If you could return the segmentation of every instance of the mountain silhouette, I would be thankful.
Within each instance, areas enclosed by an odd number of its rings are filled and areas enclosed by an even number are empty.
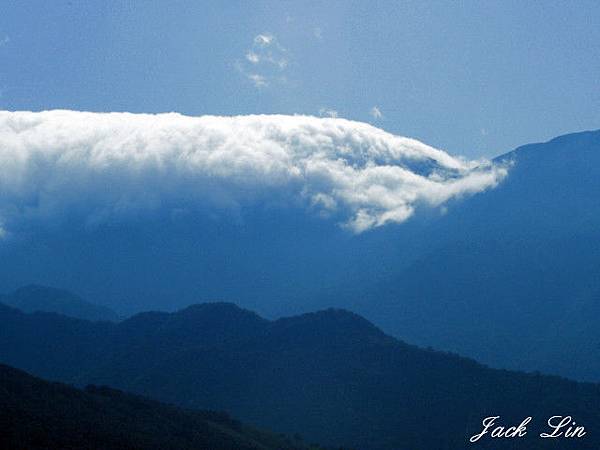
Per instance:
[[[222,412],[185,410],[105,387],[89,386],[82,390],[58,383],[50,383],[0,363],[0,448],[30,450],[37,449],[122,449],[159,450],[173,449],[256,450],[309,449],[307,445],[284,437],[256,430],[244,425]]]
[[[0,295],[0,302],[14,307],[26,312],[53,312],[71,317],[94,321],[118,321],[119,317],[116,313],[107,307],[93,304],[86,301],[74,294],[65,290],[36,285],[27,285],[16,290],[12,293],[7,295]]]
[[[559,414],[571,415],[591,430],[587,438],[577,442],[561,441],[561,448],[596,448],[599,442],[593,431],[600,426],[600,385],[571,382],[562,378],[492,369],[456,355],[421,349],[390,337],[359,315],[343,310],[333,309],[270,321],[230,303],[196,305],[173,313],[141,313],[120,323],[88,322],[46,313],[25,314],[9,307],[0,307],[0,361],[43,377],[83,386],[87,384],[106,385],[188,408],[226,411],[246,422],[258,427],[292,435],[299,432],[309,442],[364,449],[393,449],[416,448],[454,449],[466,447],[469,437],[479,431],[483,417],[498,415],[506,422],[519,422],[527,416],[533,416],[530,434],[518,442],[485,442],[486,448],[556,448],[556,444],[537,438],[548,417]]]
[[[600,314],[600,176],[600,131],[562,136],[542,144],[527,145],[501,157],[498,161],[512,165],[508,178],[494,190],[454,206],[443,220],[431,226],[429,236],[436,246],[405,267],[368,286],[353,286],[354,292],[346,295],[355,299],[354,308],[392,334],[417,344],[458,352],[497,367],[542,371],[584,380],[600,381],[600,339],[596,331]]]

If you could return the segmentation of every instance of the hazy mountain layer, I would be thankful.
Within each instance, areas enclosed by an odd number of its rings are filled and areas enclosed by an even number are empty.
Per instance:
[[[12,293],[7,295],[0,295],[0,302],[19,309],[24,312],[53,312],[70,317],[94,321],[118,321],[119,317],[116,313],[107,307],[93,304],[70,292],[65,290],[35,285],[30,285],[18,289]]]
[[[144,312],[118,324],[87,322],[45,313],[25,314],[6,307],[0,308],[0,360],[42,376],[80,384],[105,384],[187,407],[224,410],[247,422],[280,432],[301,434],[311,441],[367,449],[402,449],[415,448],[448,449],[465,448],[469,436],[478,432],[483,417],[498,415],[506,422],[519,422],[529,415],[534,417],[528,436],[520,441],[500,442],[484,441],[485,448],[556,448],[557,443],[536,438],[550,416],[569,414],[590,430],[588,438],[574,442],[560,440],[560,448],[596,448],[599,443],[595,430],[600,429],[600,385],[578,383],[554,377],[490,369],[458,356],[420,349],[391,338],[360,316],[341,310],[330,310],[272,321],[230,304],[218,303],[197,305],[175,313]]]
[[[150,309],[173,310],[198,301],[231,300],[271,318],[334,306],[357,311],[391,334],[421,345],[458,352],[494,366],[549,372],[584,380],[600,381],[598,324],[600,265],[600,131],[562,136],[546,143],[527,145],[499,158],[495,163],[510,170],[497,187],[472,197],[445,202],[446,214],[417,202],[414,216],[400,225],[389,225],[356,235],[336,225],[336,220],[290,205],[263,201],[242,205],[233,216],[228,212],[211,216],[202,211],[150,215],[141,221],[131,217],[81,229],[80,217],[65,216],[60,226],[25,229],[0,244],[0,288],[5,292],[31,282],[67,287],[98,304],[108,304],[121,314]],[[392,154],[396,140],[389,137],[381,144]]]
[[[600,321],[600,132],[588,132],[560,137],[543,144],[527,145],[501,158],[512,163],[509,176],[497,189],[458,205],[441,221],[432,225],[429,234],[437,247],[425,252],[409,265],[366,287],[353,284],[343,297],[355,299],[354,307],[390,333],[416,343],[459,352],[494,366],[542,371],[587,380],[600,380],[600,336],[597,332]]]

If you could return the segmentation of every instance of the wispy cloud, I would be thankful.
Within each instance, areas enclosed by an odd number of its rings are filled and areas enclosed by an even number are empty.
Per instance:
[[[321,28],[317,27],[313,29],[313,34],[316,39],[321,40],[323,39],[323,36]]]
[[[370,110],[369,113],[375,120],[383,118],[383,115],[379,108],[377,106],[373,106]]]
[[[8,35],[3,36],[5,37],[0,37],[0,47],[1,47],[9,43],[10,41],[10,39]]]
[[[276,37],[272,33],[265,32],[254,37],[251,48],[246,52],[244,61],[236,61],[236,68],[249,80],[258,88],[264,88],[275,82],[283,83],[286,79],[283,73],[289,64],[289,54],[286,48],[281,45]]]
[[[247,75],[250,80],[252,81],[255,86],[259,88],[262,87],[266,87],[268,84],[266,79],[263,75],[255,74],[252,73]]]
[[[339,115],[337,110],[335,110],[323,107],[319,109],[319,115],[322,117],[337,118],[338,116]]]
[[[251,51],[249,51],[246,55],[246,59],[253,64],[256,64],[260,62],[260,58],[255,52]]]
[[[264,33],[266,34],[261,34],[257,35],[254,39],[254,44],[260,47],[267,47],[271,45],[275,42],[275,38],[272,34],[268,33]]]
[[[89,113],[72,111],[18,112],[0,111],[0,224],[4,233],[16,232],[33,224],[56,223],[67,217],[86,226],[150,215],[158,211],[205,211],[209,214],[276,198],[288,205],[301,205],[336,218],[341,224],[357,233],[393,222],[400,223],[412,216],[418,204],[442,207],[449,199],[479,192],[494,186],[505,176],[507,170],[484,161],[466,161],[409,138],[393,135],[368,124],[341,119],[275,115],[224,117],[207,116],[191,117],[174,114]]]

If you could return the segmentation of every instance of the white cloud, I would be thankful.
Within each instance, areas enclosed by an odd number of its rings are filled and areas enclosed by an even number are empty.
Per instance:
[[[250,62],[254,64],[256,64],[260,62],[260,57],[255,53],[251,51],[246,54],[246,59]]]
[[[266,34],[261,34],[257,35],[254,39],[254,43],[258,46],[262,47],[266,47],[271,45],[275,42],[275,38],[272,34],[268,33],[264,33]]]
[[[315,29],[314,27],[313,33],[314,37],[319,40],[322,40],[323,38],[322,32],[321,28],[317,27]]]
[[[1,38],[0,39],[0,47],[1,47],[9,43],[10,41],[9,35],[8,37],[7,35]]]
[[[380,110],[377,106],[374,106],[370,109],[369,114],[375,119],[380,119],[384,116],[383,115]]]
[[[288,50],[282,46],[274,35],[270,33],[263,33],[258,35],[254,38],[252,47],[246,52],[245,61],[237,61],[235,65],[236,69],[240,72],[258,88],[266,87],[274,82],[285,83],[286,77],[282,76],[282,72],[288,67],[289,63]]]
[[[255,86],[259,88],[261,87],[265,87],[268,85],[267,81],[265,77],[258,74],[248,74],[248,78],[253,82]]]
[[[368,124],[341,119],[304,116],[265,115],[222,117],[211,116],[189,117],[174,113],[165,114],[93,113],[56,110],[43,112],[0,112],[0,222],[4,233],[14,233],[31,224],[44,224],[68,219],[83,226],[147,217],[158,211],[179,212],[187,210],[211,214],[276,199],[280,205],[299,206],[330,216],[356,233],[392,222],[400,223],[412,216],[418,205],[441,207],[450,199],[479,192],[495,186],[506,174],[506,169],[481,161],[467,161],[408,138],[393,135]]]

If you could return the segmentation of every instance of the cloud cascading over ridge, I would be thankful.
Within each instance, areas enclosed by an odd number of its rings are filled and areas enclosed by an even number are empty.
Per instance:
[[[174,113],[162,114],[96,113],[57,110],[41,112],[0,112],[0,234],[16,232],[30,222],[41,223],[63,217],[75,218],[82,226],[143,216],[159,210],[176,211],[194,210],[211,211],[234,209],[274,198],[281,202],[333,215],[355,233],[393,222],[400,223],[412,216],[418,205],[440,206],[450,199],[479,192],[497,185],[506,174],[506,169],[483,161],[467,161],[408,138],[396,136],[368,124],[341,119],[304,116],[266,115],[223,117],[212,116],[190,117]]]

